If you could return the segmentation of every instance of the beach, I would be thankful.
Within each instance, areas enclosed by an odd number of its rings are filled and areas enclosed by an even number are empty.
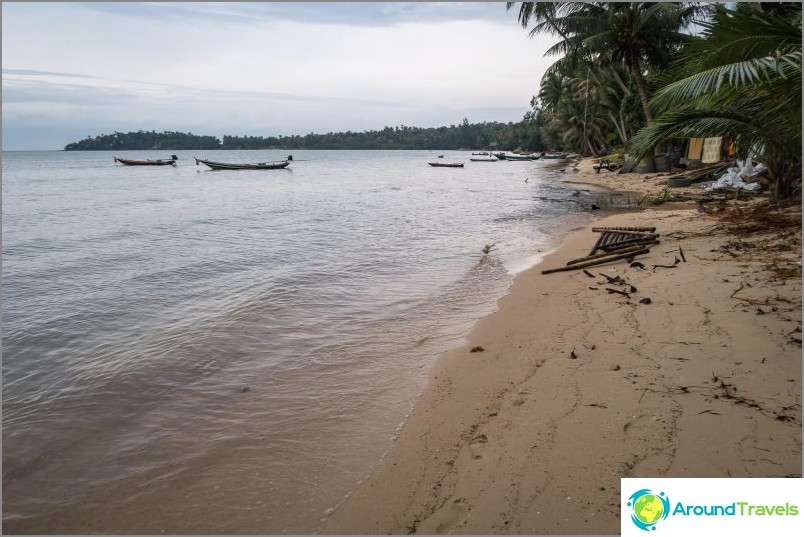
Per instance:
[[[574,233],[535,267],[518,275],[509,293],[498,302],[498,310],[476,324],[462,347],[441,356],[430,374],[428,386],[381,467],[336,508],[323,517],[319,534],[618,534],[620,529],[620,477],[801,477],[801,206],[756,209],[756,200],[699,206],[695,202],[666,204],[609,215]],[[597,238],[592,226],[656,226],[661,241],[633,267],[624,259],[578,271],[541,274],[541,270],[563,266],[568,260],[586,256]],[[568,182],[599,185],[619,191],[656,195],[665,185],[660,174],[594,173],[590,158],[565,173]]]

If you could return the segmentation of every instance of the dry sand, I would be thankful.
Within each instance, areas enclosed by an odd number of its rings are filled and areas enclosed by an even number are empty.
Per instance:
[[[321,524],[320,533],[377,534],[619,534],[620,477],[801,477],[801,243],[800,206],[761,214],[767,218],[758,225],[742,225],[754,204],[732,202],[717,215],[701,213],[694,205],[608,216],[595,226],[656,226],[663,242],[639,259],[645,270],[620,261],[591,268],[592,278],[580,271],[541,275],[541,269],[562,266],[567,260],[587,255],[597,236],[589,228],[576,233],[537,267],[519,275],[509,294],[499,301],[499,310],[479,322],[469,336],[469,344],[440,358],[428,387],[382,468]],[[592,173],[590,161],[583,161],[579,173],[567,172],[568,180],[593,183],[633,191],[658,193],[664,182],[655,175]],[[626,279],[626,285],[609,285],[601,273]],[[682,248],[685,259],[672,268],[651,268],[674,263]],[[629,292],[630,297],[609,293],[606,288]]]

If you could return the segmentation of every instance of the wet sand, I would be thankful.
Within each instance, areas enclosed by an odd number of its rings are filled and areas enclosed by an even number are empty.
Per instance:
[[[574,234],[538,266],[519,275],[509,293],[498,302],[499,310],[477,323],[466,345],[440,358],[426,390],[382,467],[321,523],[320,534],[618,534],[620,526],[619,479],[625,477],[801,477],[801,226],[777,224],[740,226],[753,204],[741,202],[713,215],[698,211],[695,204],[670,204],[606,217],[594,226],[656,226],[662,242],[639,259],[644,269],[618,261],[588,269],[594,278],[578,271],[542,275],[541,269],[563,266],[566,261],[588,254],[597,237],[590,227]],[[579,172],[567,171],[568,181],[597,184],[620,190],[658,193],[664,181],[654,174],[594,173],[588,160],[580,162]],[[625,279],[627,286],[610,285],[602,274]],[[801,213],[796,207],[779,211],[779,219]],[[606,288],[629,292],[627,297]]]

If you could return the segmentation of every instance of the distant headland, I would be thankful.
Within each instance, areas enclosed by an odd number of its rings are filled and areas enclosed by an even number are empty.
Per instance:
[[[91,137],[65,145],[64,151],[113,150],[156,150],[225,149],[323,149],[346,150],[399,150],[488,148],[536,150],[543,150],[539,123],[526,114],[525,119],[517,123],[484,122],[480,123],[470,123],[465,118],[461,124],[431,128],[400,126],[360,132],[346,132],[284,136],[241,136],[223,135],[222,140],[215,136],[169,131],[159,133],[154,131],[118,132]]]

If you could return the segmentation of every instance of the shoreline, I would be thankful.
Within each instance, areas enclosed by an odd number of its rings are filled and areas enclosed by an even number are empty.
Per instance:
[[[619,477],[788,477],[801,475],[801,332],[800,225],[786,237],[794,253],[775,247],[776,229],[744,240],[771,241],[763,255],[735,248],[733,233],[718,219],[687,207],[611,214],[568,236],[537,265],[519,274],[495,312],[478,321],[467,337],[467,344],[438,358],[425,389],[397,441],[379,469],[323,521],[318,534],[391,533],[618,534],[620,525]],[[595,274],[619,275],[637,289],[629,298],[607,293],[603,276],[592,279],[579,271],[542,275],[540,269],[562,266],[567,260],[586,255],[595,239],[591,226],[656,226],[662,242],[638,260],[646,266],[671,264],[681,247],[687,260],[670,269],[638,270],[621,261],[588,269]],[[566,181],[648,193],[661,191],[654,174],[587,173],[590,159]],[[570,516],[570,510],[580,507],[585,517]]]

